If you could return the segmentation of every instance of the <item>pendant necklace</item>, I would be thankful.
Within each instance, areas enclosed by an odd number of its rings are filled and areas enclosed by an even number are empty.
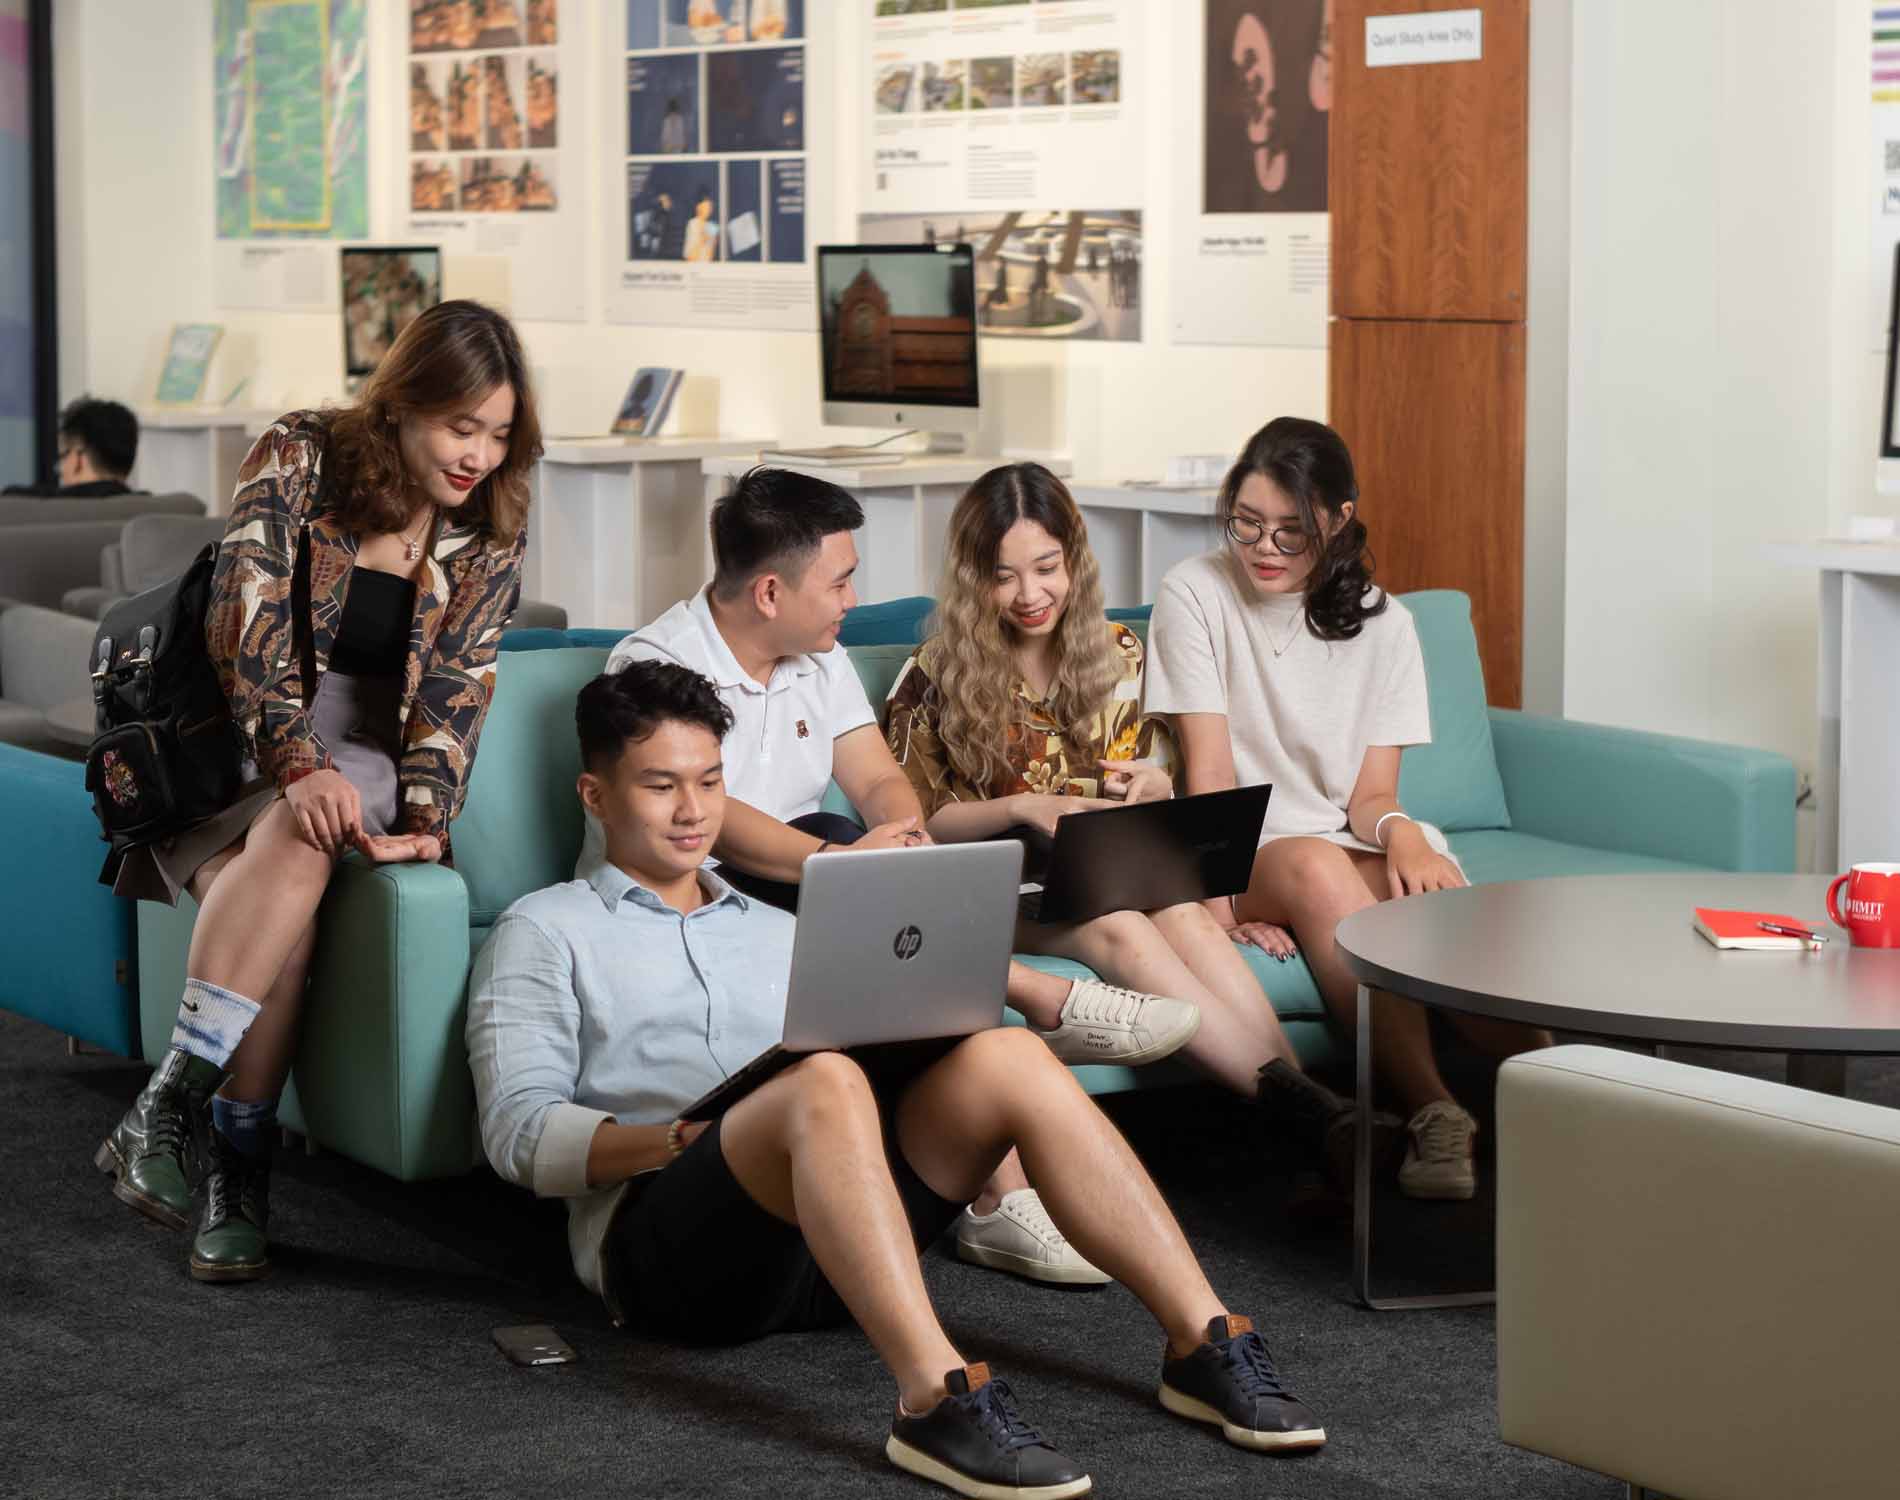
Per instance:
[[[1264,618],[1261,623],[1273,656],[1277,659],[1284,655],[1298,637],[1304,625],[1304,609],[1295,612],[1292,619],[1292,627],[1283,643],[1275,640],[1270,621]]]
[[[430,517],[425,509],[424,518],[414,535],[402,534],[406,560],[412,563],[418,560],[422,551],[419,539],[428,526]]]

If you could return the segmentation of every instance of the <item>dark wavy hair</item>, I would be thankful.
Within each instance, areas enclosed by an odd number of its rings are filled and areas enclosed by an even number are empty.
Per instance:
[[[1305,617],[1309,629],[1322,640],[1347,640],[1359,635],[1365,620],[1383,612],[1387,603],[1383,590],[1372,603],[1374,559],[1367,545],[1368,532],[1357,513],[1358,489],[1350,453],[1337,432],[1324,423],[1293,417],[1279,417],[1262,428],[1250,439],[1224,479],[1219,494],[1219,515],[1223,528],[1232,516],[1244,481],[1256,473],[1270,481],[1294,503],[1310,545],[1320,544],[1305,586]],[[1353,502],[1354,514],[1346,517],[1343,507]]]
[[[366,383],[358,403],[329,414],[326,471],[337,475],[337,504],[343,524],[358,532],[395,532],[409,524],[408,479],[400,451],[399,424],[404,416],[440,417],[479,402],[505,383],[515,391],[515,407],[506,454],[500,465],[483,479],[464,508],[501,544],[512,544],[525,522],[529,504],[531,470],[541,451],[541,434],[526,361],[515,329],[503,314],[472,300],[456,299],[427,308],[404,328]]]
[[[618,758],[628,742],[649,738],[664,722],[679,721],[705,728],[723,742],[735,718],[710,680],[680,664],[651,660],[633,662],[616,672],[598,676],[582,688],[576,701],[576,726],[584,768],[598,774]]]

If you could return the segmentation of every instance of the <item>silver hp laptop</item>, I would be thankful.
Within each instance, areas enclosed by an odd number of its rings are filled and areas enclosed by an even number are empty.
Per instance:
[[[686,1109],[683,1120],[712,1119],[780,1071],[813,1052],[966,1036],[1001,1024],[1021,872],[1022,846],[1009,842],[930,846],[909,850],[842,851],[810,858],[803,870],[782,1040]]]

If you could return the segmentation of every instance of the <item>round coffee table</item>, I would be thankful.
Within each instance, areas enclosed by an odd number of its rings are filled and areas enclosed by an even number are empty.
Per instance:
[[[1365,1305],[1378,1308],[1458,1306],[1493,1301],[1492,1293],[1380,1299],[1370,1293],[1370,993],[1380,989],[1444,1010],[1541,1027],[1646,1042],[1789,1052],[1791,1082],[1834,1093],[1844,1091],[1846,1055],[1900,1054],[1900,950],[1855,949],[1825,915],[1826,876],[1711,873],[1569,877],[1491,884],[1376,904],[1343,921],[1336,932],[1343,960],[1359,982],[1356,1051],[1360,1127],[1354,1189],[1354,1290]],[[1810,922],[1833,937],[1821,951],[1719,951],[1692,928],[1696,906],[1784,913]]]

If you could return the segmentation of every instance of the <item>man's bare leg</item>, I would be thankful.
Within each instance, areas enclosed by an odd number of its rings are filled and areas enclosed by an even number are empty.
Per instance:
[[[720,1145],[729,1169],[746,1193],[776,1218],[799,1227],[812,1256],[896,1379],[905,1408],[925,1412],[945,1395],[944,1374],[965,1362],[945,1334],[928,1299],[909,1222],[891,1176],[876,1099],[860,1067],[838,1053],[819,1053],[792,1067],[735,1105],[720,1123]],[[1007,1146],[998,1146],[975,1179],[979,1185]]]
[[[1160,1323],[1175,1354],[1185,1354],[1201,1344],[1208,1322],[1225,1312],[1164,1201],[1126,1141],[1036,1037],[1016,1027],[971,1036],[923,1074],[905,1093],[897,1111],[897,1138],[907,1161],[929,1188],[953,1202],[978,1192],[1002,1153],[1014,1143],[1057,1225],[1084,1256],[1133,1291]]]

